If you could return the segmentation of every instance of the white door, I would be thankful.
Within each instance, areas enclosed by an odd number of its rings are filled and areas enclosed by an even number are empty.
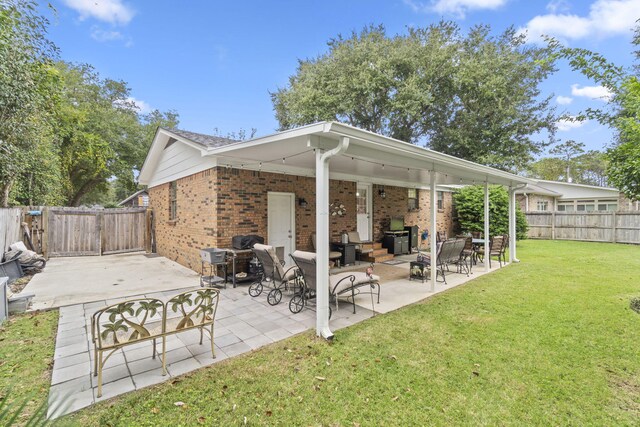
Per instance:
[[[371,216],[372,208],[372,185],[364,183],[357,183],[356,201],[357,221],[357,230],[361,240],[366,241],[371,240],[372,234],[372,220]]]
[[[295,194],[290,193],[268,192],[268,244],[274,247],[279,258],[289,264],[291,263],[289,255],[295,250]]]

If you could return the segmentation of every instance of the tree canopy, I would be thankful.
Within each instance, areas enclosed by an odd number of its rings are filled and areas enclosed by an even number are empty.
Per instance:
[[[525,39],[512,28],[497,36],[492,36],[489,26],[474,26],[465,36],[454,22],[442,22],[425,28],[412,29],[405,35],[387,36],[383,27],[369,27],[348,37],[340,36],[328,42],[329,51],[313,59],[300,61],[296,74],[290,77],[288,85],[271,94],[276,116],[282,130],[322,120],[339,121],[402,140],[426,146],[451,155],[511,171],[519,171],[551,141],[555,132],[555,110],[550,104],[551,97],[541,98],[539,85],[554,69],[553,61],[548,59],[549,48],[526,46]],[[538,134],[545,131],[549,139],[544,141]]]

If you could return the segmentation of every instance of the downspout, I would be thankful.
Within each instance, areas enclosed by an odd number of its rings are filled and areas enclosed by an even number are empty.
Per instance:
[[[349,137],[340,137],[338,146],[328,151],[316,149],[316,282],[317,289],[316,296],[317,313],[316,320],[316,334],[328,340],[334,338],[329,326],[329,161],[331,157],[344,153],[349,145]]]
[[[523,193],[525,197],[525,211],[528,212],[529,212],[529,198],[527,192]]]

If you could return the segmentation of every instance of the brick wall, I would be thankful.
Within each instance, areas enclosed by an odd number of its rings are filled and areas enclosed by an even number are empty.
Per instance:
[[[267,240],[268,192],[295,193],[296,248],[304,250],[311,250],[311,235],[315,230],[315,178],[218,167],[177,180],[177,220],[169,221],[169,183],[149,188],[150,206],[154,211],[157,248],[158,253],[196,271],[200,269],[199,249],[206,247],[230,247],[233,235],[259,234]],[[392,216],[404,216],[406,225],[418,225],[421,231],[429,228],[429,191],[418,190],[420,211],[408,212],[407,188],[384,186],[387,198],[383,199],[377,194],[381,186],[373,185],[373,219],[374,239],[381,240]],[[342,216],[330,216],[331,240],[338,241],[343,232],[357,229],[355,182],[330,180],[329,202],[345,205],[346,214]],[[444,192],[444,210],[438,213],[438,229],[451,235],[453,227],[451,193]],[[298,198],[303,198],[308,202],[306,207],[298,206]]]
[[[388,230],[390,217],[404,217],[405,225],[418,225],[420,234],[426,229],[431,235],[430,216],[430,192],[427,190],[418,190],[418,198],[419,210],[408,211],[408,193],[407,188],[402,187],[373,185],[373,234],[374,240],[380,241],[383,237],[385,230]],[[438,211],[436,219],[438,231],[445,231],[448,237],[453,235],[453,222],[452,193],[448,192],[444,192],[443,209]],[[384,187],[386,197],[383,199],[378,192]]]
[[[161,185],[149,189],[150,206],[153,210],[154,214],[157,248],[158,253],[196,271],[200,270],[200,260],[199,249],[206,247],[218,247],[216,232],[218,228],[217,221],[216,201],[217,169],[210,169],[177,180],[177,218],[174,222],[169,220],[169,183]]]

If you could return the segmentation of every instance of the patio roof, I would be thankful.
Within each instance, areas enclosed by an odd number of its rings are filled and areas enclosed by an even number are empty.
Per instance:
[[[426,187],[429,182],[429,171],[435,170],[438,184],[468,184],[485,182],[514,187],[534,181],[513,174],[441,153],[341,123],[331,122],[321,122],[255,139],[206,150],[205,156],[216,156],[219,165],[293,174],[305,176],[315,176],[315,159],[314,148],[329,149],[336,147],[341,137],[348,137],[350,141],[349,146],[345,152],[332,158],[330,177],[334,179],[356,180],[381,184]]]
[[[436,171],[437,185],[485,183],[517,187],[528,183],[535,184],[533,180],[438,152],[337,122],[320,122],[250,140],[235,142],[225,141],[224,145],[204,145],[190,138],[191,133],[159,128],[140,175],[140,183],[149,184],[157,163],[168,140],[176,140],[199,150],[201,156],[207,158],[206,167],[225,166],[313,177],[316,173],[314,148],[329,149],[336,147],[341,137],[349,137],[349,149],[331,159],[330,179],[354,180],[379,184],[425,188],[429,187],[431,169]]]

